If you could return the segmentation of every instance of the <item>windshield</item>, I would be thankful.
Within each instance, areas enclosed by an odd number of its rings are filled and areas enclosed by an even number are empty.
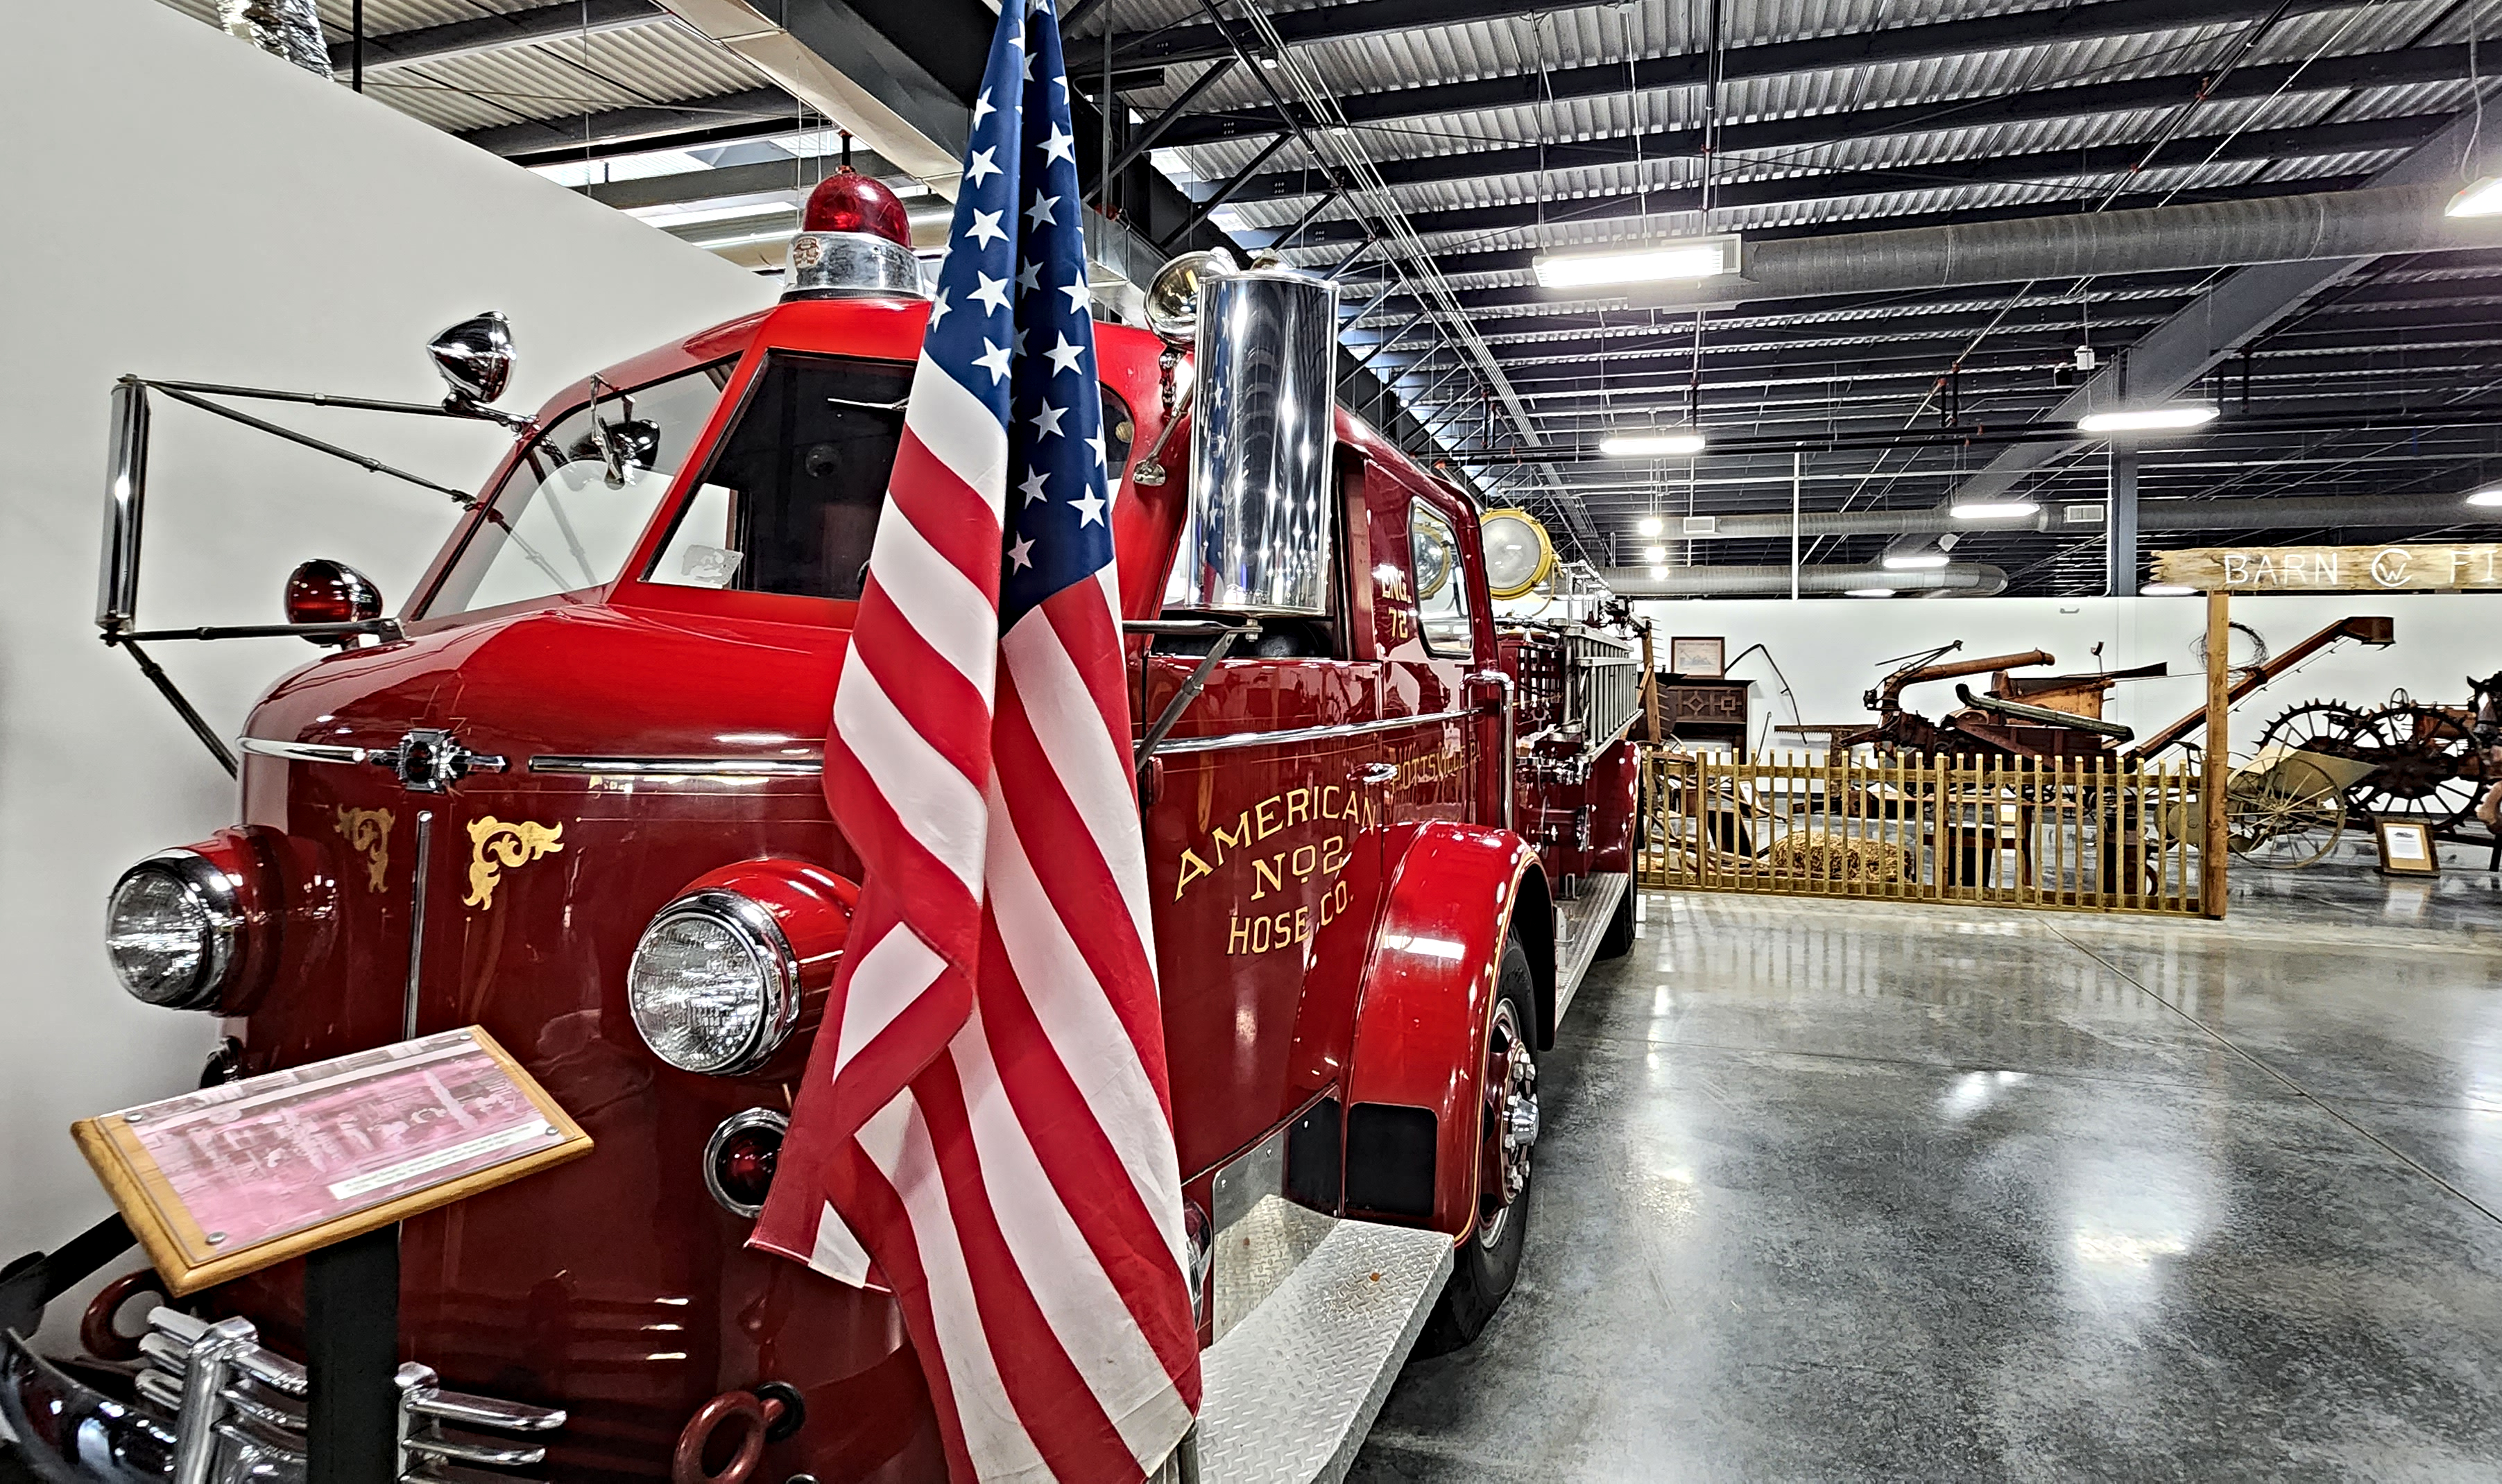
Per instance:
[[[857,599],[900,434],[913,368],[910,364],[773,352],[644,579],[655,584],[844,599]]]
[[[511,469],[427,606],[428,617],[475,610],[605,586],[616,578],[717,404],[735,361],[726,360],[625,391],[598,385],[596,399],[562,416],[533,440]]]
[[[642,580],[660,585],[850,600],[860,596],[901,432],[914,368],[908,364],[773,351]],[[1117,480],[1133,434],[1127,409],[1108,388],[1103,391],[1107,462]]]

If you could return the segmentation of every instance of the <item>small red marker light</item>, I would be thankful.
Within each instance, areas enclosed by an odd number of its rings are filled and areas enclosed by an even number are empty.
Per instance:
[[[752,1109],[725,1120],[708,1140],[704,1170],[706,1184],[716,1200],[734,1214],[753,1218],[762,1206],[773,1180],[788,1123],[785,1116],[767,1109]]]
[[[899,198],[881,182],[844,167],[819,183],[808,198],[803,214],[802,230],[809,232],[859,232],[873,235],[909,249],[910,227],[907,214]]]
[[[284,590],[283,608],[288,624],[319,624],[359,623],[380,617],[383,601],[378,588],[360,572],[340,562],[318,558],[301,563],[290,575]],[[343,642],[336,636],[307,635],[317,643]]]

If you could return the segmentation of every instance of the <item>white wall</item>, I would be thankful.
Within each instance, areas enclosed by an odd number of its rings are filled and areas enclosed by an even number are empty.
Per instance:
[[[2204,638],[2204,598],[2124,598],[1848,599],[1844,598],[1648,601],[1636,608],[1655,621],[1663,663],[1671,635],[1725,636],[1730,659],[1762,643],[1788,681],[1790,696],[1761,655],[1732,666],[1731,675],[1761,683],[1750,692],[1758,745],[1775,750],[1804,744],[1766,729],[1801,717],[1808,725],[1870,720],[1861,697],[1891,666],[1879,663],[1960,638],[1962,658],[2041,649],[2054,656],[2058,665],[2022,674],[2074,673],[2168,662],[2168,678],[2121,683],[2105,713],[2147,735],[2204,702],[2204,681],[2194,647]],[[2464,677],[2502,670],[2502,595],[2350,593],[2236,598],[2233,619],[2256,628],[2277,654],[2346,615],[2384,615],[2394,619],[2394,645],[2384,650],[2344,643],[2245,700],[2234,714],[2234,751],[2245,750],[2267,721],[2291,704],[2316,696],[2369,709],[2402,687],[2418,699],[2456,703],[2469,697]],[[1952,681],[1911,688],[1904,697],[1910,708],[1934,718],[1957,707]],[[1966,683],[1985,690],[1986,675]]]
[[[148,0],[13,6],[0,67],[0,1260],[70,1237],[108,1208],[65,1133],[70,1120],[189,1087],[213,1039],[212,1020],[139,1006],[115,986],[99,944],[103,895],[124,864],[233,820],[234,787],[125,658],[103,649],[92,625],[109,387],[120,372],[431,401],[441,390],[421,349],[433,330],[488,307],[512,317],[520,365],[507,405],[526,408],[587,371],[770,301],[770,287],[750,275]],[[302,557],[331,556],[365,569],[395,608],[452,523],[449,501],[157,400],[142,622],[276,622],[282,578]],[[485,425],[304,409],[273,413],[263,413],[459,488],[478,485],[500,442]],[[287,639],[157,647],[160,659],[228,738],[258,691],[312,652]]]

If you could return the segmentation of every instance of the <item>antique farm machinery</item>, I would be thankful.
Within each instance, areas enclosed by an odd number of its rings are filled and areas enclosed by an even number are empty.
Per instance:
[[[2453,834],[2475,813],[2480,800],[2501,772],[2491,760],[2492,750],[2502,743],[2502,671],[2482,680],[2467,678],[2472,697],[2462,705],[2426,704],[2398,691],[2382,707],[2366,710],[2328,700],[2309,700],[2281,713],[2259,733],[2261,751],[2273,746],[2352,760],[2361,768],[2342,792],[2348,809],[2366,816],[2400,815],[2422,819],[2436,834]]]

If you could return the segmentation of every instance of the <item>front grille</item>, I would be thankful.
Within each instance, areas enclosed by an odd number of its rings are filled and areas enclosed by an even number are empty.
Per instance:
[[[211,1323],[162,1306],[152,1311],[140,1347],[146,1365],[133,1381],[139,1405],[174,1433],[173,1484],[300,1484],[305,1476],[309,1378],[303,1366],[258,1344],[255,1328],[241,1318]],[[441,1389],[431,1368],[411,1363],[398,1367],[397,1476],[410,1484],[525,1484],[515,1474],[473,1472],[529,1467],[544,1462],[546,1449],[526,1438],[562,1427],[565,1412]]]

